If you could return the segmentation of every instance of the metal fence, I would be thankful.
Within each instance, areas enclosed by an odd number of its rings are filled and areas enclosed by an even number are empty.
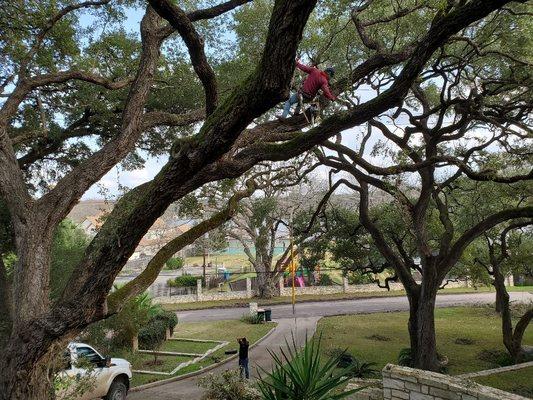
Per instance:
[[[195,295],[197,292],[197,286],[191,287],[171,287],[166,284],[168,283],[154,283],[150,288],[150,290],[152,297],[162,297],[167,296],[171,297],[174,296],[191,295]]]

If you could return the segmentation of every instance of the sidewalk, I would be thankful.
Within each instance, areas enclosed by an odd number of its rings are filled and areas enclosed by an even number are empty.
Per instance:
[[[315,317],[296,318],[296,324],[294,318],[285,318],[277,320],[278,324],[274,332],[266,339],[251,350],[249,355],[252,376],[257,376],[257,366],[269,370],[272,364],[272,360],[267,350],[278,351],[280,347],[285,347],[285,339],[292,343],[291,333],[294,332],[297,344],[301,346],[305,342],[306,334],[310,339],[316,330],[317,323],[320,317],[315,315]],[[173,382],[152,388],[129,394],[127,400],[187,400],[200,399],[203,392],[197,385],[198,379],[209,373],[217,374],[225,370],[237,367],[237,360],[231,360],[203,374],[179,381]]]

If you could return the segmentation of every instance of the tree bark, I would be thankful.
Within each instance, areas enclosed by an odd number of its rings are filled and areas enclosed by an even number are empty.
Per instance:
[[[22,322],[41,316],[48,311],[50,306],[49,291],[49,269],[54,228],[49,226],[36,215],[25,220],[23,226],[15,224],[18,238],[17,249],[18,259],[15,266],[13,285],[13,329],[16,331]]]
[[[418,309],[420,301],[420,295],[418,289],[417,291],[407,291],[407,295],[409,303],[409,312],[408,329],[410,341],[410,345],[411,353],[414,356],[418,351]]]
[[[8,338],[11,331],[12,317],[12,291],[11,284],[7,275],[6,268],[3,261],[2,254],[0,254],[0,351],[4,346]]]
[[[436,336],[434,314],[435,305],[438,286],[435,282],[427,282],[431,279],[427,279],[422,284],[420,299],[418,305],[416,318],[417,326],[417,340],[416,351],[414,354],[414,367],[425,370],[436,371],[440,371],[440,364],[437,357]]]
[[[87,317],[80,308],[80,314],[76,315],[67,310],[64,314],[51,315],[47,318],[36,319],[21,322],[12,332],[11,337],[6,347],[0,351],[0,389],[0,400],[19,400],[47,399],[54,398],[52,382],[52,372],[50,368],[51,359],[57,356],[57,343],[64,343],[82,328],[65,333],[62,331],[67,324],[71,325]]]
[[[515,363],[521,362],[523,358],[522,340],[523,335],[533,316],[533,308],[530,308],[519,320],[514,329],[513,330],[512,317],[510,306],[510,297],[505,286],[505,278],[498,265],[493,265],[494,284],[496,291],[496,303],[500,308],[500,313],[501,317],[503,342],[505,347]]]
[[[265,271],[262,273],[257,273],[257,297],[263,299],[268,299],[273,297],[276,293],[274,274],[270,271]]]

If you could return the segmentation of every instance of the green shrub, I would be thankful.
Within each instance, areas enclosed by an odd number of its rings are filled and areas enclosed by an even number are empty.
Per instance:
[[[241,318],[239,319],[243,322],[250,324],[260,324],[264,322],[264,316],[259,314],[252,314],[248,313],[250,314],[243,314]]]
[[[411,348],[404,348],[400,350],[398,357],[398,365],[403,366],[412,367],[414,364],[414,360]]]
[[[334,348],[327,352],[328,355],[332,357],[338,358],[337,367],[342,368],[349,370],[350,376],[360,378],[369,378],[374,377],[379,373],[374,367],[377,363],[367,362],[358,359],[354,356],[346,351],[339,348]]]
[[[165,269],[170,270],[178,270],[182,268],[184,264],[184,259],[180,257],[173,257],[168,260],[167,260],[166,264]]]
[[[249,381],[242,380],[239,375],[239,372],[235,370],[227,370],[218,375],[211,374],[199,380],[199,386],[206,389],[203,399],[206,400],[261,400],[260,393],[255,388],[251,387]]]
[[[163,321],[154,319],[149,323],[145,326],[139,330],[138,336],[139,342],[139,347],[143,349],[153,350],[159,345],[166,339],[166,334],[167,324]]]
[[[320,279],[318,283],[320,287],[321,286],[330,286],[334,285],[334,281],[332,279],[329,274],[325,274],[325,273],[320,275]]]
[[[271,372],[265,377],[260,378],[258,385],[264,400],[300,399],[313,400],[321,400],[340,399],[348,396],[361,389],[356,389],[340,393],[336,393],[350,378],[350,369],[337,370],[337,365],[340,357],[330,357],[324,360],[321,354],[321,339],[308,341],[302,349],[298,347],[293,336],[292,345],[287,344],[287,350],[280,348],[281,356],[269,350],[270,354],[274,361],[274,366]]]
[[[171,335],[173,334],[175,326],[178,324],[178,319],[177,315],[173,312],[169,311],[163,311],[160,313],[153,317],[151,321],[155,320],[159,320],[164,322],[166,326],[170,331]]]
[[[478,353],[477,358],[484,361],[488,362],[492,364],[496,367],[502,367],[511,365],[514,363],[512,357],[505,351],[497,349],[485,349]]]
[[[195,287],[197,284],[197,280],[202,278],[200,277],[188,275],[182,275],[184,276],[179,276],[173,279],[169,279],[166,284],[171,287]]]
[[[348,279],[348,283],[353,285],[358,284],[367,284],[374,283],[374,280],[372,276],[368,274],[364,274],[359,271],[353,271],[355,272],[348,273],[347,277]]]
[[[165,321],[154,319],[148,324],[140,330],[138,336],[139,344],[139,348],[154,351],[154,365],[158,363],[157,356],[157,352],[160,347],[166,339],[166,333],[167,325]]]

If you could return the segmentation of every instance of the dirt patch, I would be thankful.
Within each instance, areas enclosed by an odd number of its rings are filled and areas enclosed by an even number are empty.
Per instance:
[[[378,334],[374,334],[366,337],[365,338],[370,340],[383,342],[390,341],[391,339],[387,337]]]
[[[150,360],[152,361],[148,361],[143,364],[145,366],[158,366],[163,364],[163,361],[161,360]]]
[[[468,338],[456,338],[454,342],[455,344],[462,345],[472,345],[476,343],[475,340]]]

